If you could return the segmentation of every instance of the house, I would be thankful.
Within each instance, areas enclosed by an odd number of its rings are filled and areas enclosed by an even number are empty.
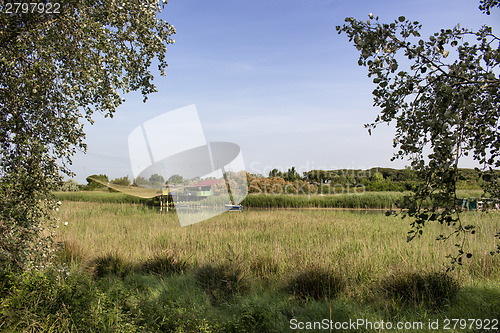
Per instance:
[[[212,186],[224,182],[224,179],[206,179],[198,183],[184,187],[184,195],[194,196],[201,197],[206,197],[211,196],[213,195]]]

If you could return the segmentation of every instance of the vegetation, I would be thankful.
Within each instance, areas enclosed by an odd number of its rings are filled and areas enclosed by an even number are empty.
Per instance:
[[[274,177],[282,178],[286,181],[294,181],[302,179],[300,175],[296,170],[294,166],[290,167],[286,172],[282,172],[277,169],[274,169],[269,172],[268,178],[276,178]]]
[[[174,214],[161,214],[144,206],[117,203],[63,202],[57,217],[61,220],[56,239],[65,243],[55,270],[2,275],[0,313],[1,329],[7,331],[63,331],[234,332],[290,332],[290,320],[313,321],[328,317],[338,322],[360,317],[375,321],[422,321],[450,318],[498,318],[500,306],[500,261],[486,252],[495,243],[489,234],[498,227],[499,213],[468,212],[464,217],[468,223],[477,223],[479,227],[470,245],[477,258],[446,274],[441,259],[453,245],[445,243],[436,244],[430,234],[424,234],[420,243],[405,243],[406,225],[398,218],[383,215],[324,210],[249,211],[241,213],[227,213],[186,228],[180,228]],[[431,225],[439,233],[445,226]]]
[[[173,175],[166,181],[170,184],[174,184],[174,185],[183,183],[184,181],[183,177],[179,175]]]
[[[449,29],[442,29],[425,39],[420,36],[421,23],[402,17],[390,23],[383,23],[371,12],[367,21],[347,17],[343,26],[337,26],[338,33],[345,33],[360,53],[358,64],[367,67],[368,75],[376,86],[373,92],[375,107],[381,107],[381,112],[372,124],[366,125],[370,133],[378,124],[395,122],[396,132],[394,143],[396,151],[393,158],[408,159],[422,182],[413,188],[414,193],[405,200],[403,217],[410,216],[413,220],[408,238],[412,240],[423,232],[423,227],[436,222],[448,225],[451,230],[439,239],[445,240],[455,235],[462,237],[456,242],[459,251],[450,256],[451,268],[456,263],[461,264],[464,257],[472,257],[464,248],[465,236],[475,233],[475,227],[461,221],[461,211],[456,205],[456,191],[459,178],[458,165],[463,156],[471,155],[485,173],[483,179],[485,192],[498,199],[500,195],[498,174],[489,174],[492,169],[500,167],[500,139],[498,125],[500,118],[500,77],[497,72],[500,65],[500,38],[494,34],[491,27],[483,26],[477,32],[459,26]],[[500,2],[496,0],[481,1],[480,11],[489,15],[491,10],[500,7]],[[434,205],[429,206],[422,204],[430,198]],[[500,232],[496,231],[491,236],[500,237]]]
[[[320,193],[335,193],[335,190],[350,189],[362,187],[366,191],[410,191],[415,188],[419,183],[419,176],[418,172],[409,168],[402,169],[382,168],[372,168],[364,170],[349,169],[331,170],[312,170],[304,173],[303,179],[315,185]],[[482,177],[485,174],[478,170],[458,168],[457,189],[480,189],[484,183]],[[496,176],[500,176],[500,171],[496,170],[491,172]]]
[[[250,195],[245,198],[242,203],[245,207],[264,208],[339,208],[372,209],[386,209],[395,208],[396,202],[404,197],[400,192],[368,193],[362,194],[318,195],[267,195],[263,194],[255,195]]]
[[[397,192],[389,192],[374,192],[328,195],[320,195],[316,194],[308,195],[290,195],[268,194],[252,194],[247,196],[241,203],[247,208],[342,208],[365,209],[389,209],[398,207],[398,202],[404,198],[405,193]],[[112,193],[102,191],[60,192],[53,193],[58,200],[90,202],[117,203],[139,203],[150,206],[159,205],[158,199],[146,199],[122,193]],[[462,198],[472,198],[481,196],[481,190],[461,190],[457,192],[457,197]],[[224,201],[220,201],[219,204],[224,204]],[[215,199],[211,202],[216,203]]]
[[[105,191],[101,190],[102,191],[95,191],[65,192],[54,192],[54,195],[57,200],[73,201],[92,202],[122,203],[134,203],[153,204],[152,200],[140,198],[122,193]]]
[[[131,183],[128,177],[129,176],[123,176],[125,177],[117,178],[111,181],[112,184],[114,184],[122,186],[129,186]]]
[[[75,192],[80,190],[80,186],[79,185],[75,180],[71,179],[68,180],[63,182],[63,183],[60,188],[60,191],[67,192]]]
[[[344,194],[355,193],[391,191],[406,192],[411,191],[419,184],[417,172],[408,168],[402,170],[387,168],[375,168],[364,170],[312,170],[304,173],[302,178],[297,178],[295,169],[293,166],[288,173],[296,176],[290,177],[276,169],[272,170],[269,177],[247,174],[248,193],[255,194],[269,194],[276,195],[287,194],[304,195],[327,194]],[[483,184],[482,177],[485,173],[472,169],[458,169],[459,176],[457,186],[458,191],[480,189]],[[134,181],[134,186],[139,186],[143,188],[159,188],[165,185],[161,176],[157,175],[152,175],[149,180],[139,176]],[[88,183],[83,189],[88,190],[103,189],[103,183],[108,183],[108,177],[104,175],[92,175],[87,178]],[[168,184],[195,184],[199,182],[200,178],[188,180],[174,174],[168,179]],[[111,180],[111,184],[128,187],[131,183],[127,176]],[[212,186],[213,193],[222,193],[229,188],[223,182]],[[500,171],[496,170],[491,173],[500,176]],[[231,188],[236,188],[237,184],[233,182]],[[481,196],[479,192],[473,196]],[[99,180],[99,183],[94,180]]]
[[[87,184],[82,188],[87,191],[91,191],[104,188],[104,185],[101,183],[106,183],[110,182],[108,176],[104,174],[99,174],[101,175],[92,175],[86,178]]]
[[[111,117],[123,100],[121,94],[139,90],[146,101],[147,95],[156,91],[150,69],[153,60],[162,74],[167,64],[165,60],[166,46],[174,42],[171,37],[175,32],[173,27],[156,16],[163,6],[163,2],[131,0],[123,1],[119,5],[114,1],[76,1],[60,1],[59,13],[40,13],[30,10],[17,13],[0,15],[0,238],[0,267],[8,266],[12,269],[22,269],[32,265],[45,263],[51,255],[50,231],[55,222],[51,214],[58,208],[50,193],[60,187],[63,174],[72,174],[69,168],[73,154],[79,149],[85,151],[83,123],[86,119],[91,125],[94,111]],[[6,1],[1,0],[0,7],[5,8]]]

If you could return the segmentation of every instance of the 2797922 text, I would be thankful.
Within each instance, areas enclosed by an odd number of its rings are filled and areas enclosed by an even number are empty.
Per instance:
[[[0,14],[25,14],[29,13],[38,14],[60,14],[61,8],[61,4],[57,2],[39,2],[8,2],[4,4],[3,8],[0,8]]]

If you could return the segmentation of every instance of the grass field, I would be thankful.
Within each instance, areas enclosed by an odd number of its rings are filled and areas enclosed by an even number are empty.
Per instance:
[[[318,210],[275,210],[236,212],[229,212],[186,228],[179,227],[175,214],[159,214],[157,210],[137,205],[101,203],[64,202],[60,214],[62,224],[58,230],[58,237],[74,255],[86,260],[112,253],[131,261],[139,261],[166,250],[172,251],[181,258],[195,265],[202,265],[221,258],[221,254],[228,252],[229,248],[248,265],[260,259],[275,261],[279,267],[279,272],[293,271],[308,264],[317,264],[339,269],[349,276],[373,276],[382,271],[422,269],[426,270],[441,269],[446,255],[455,249],[452,243],[437,243],[434,239],[438,234],[446,232],[447,228],[441,225],[429,226],[421,240],[406,244],[407,221],[396,217],[387,217],[383,214],[359,212]],[[472,275],[493,267],[493,262],[488,252],[494,248],[493,235],[499,226],[497,213],[470,212],[466,215],[463,223],[478,225],[478,231],[470,241],[471,248],[478,258],[472,262],[482,261],[484,267],[469,267],[461,272],[461,279],[470,279]]]
[[[264,208],[347,208],[374,209],[382,209],[395,207],[396,202],[403,197],[406,193],[384,191],[386,192],[367,192],[359,194],[313,195],[292,195],[252,194],[247,196],[242,203],[245,207]],[[55,192],[55,195],[59,200],[70,201],[103,202],[114,203],[134,203],[153,204],[153,200],[140,198],[128,195],[123,193],[112,192],[104,191]],[[483,191],[471,189],[473,190],[458,190],[456,195],[460,198],[475,197],[480,197]]]
[[[1,313],[5,324],[1,328],[25,331],[35,327],[48,331],[90,331],[95,330],[137,332],[290,332],[292,320],[305,323],[330,319],[336,322],[360,319],[373,322],[421,322],[428,326],[429,321],[439,320],[442,328],[446,318],[469,318],[494,319],[500,317],[500,259],[487,253],[495,248],[494,233],[500,229],[500,213],[468,212],[463,222],[477,225],[477,231],[467,244],[474,256],[449,274],[444,274],[447,254],[456,250],[452,243],[437,243],[434,238],[447,229],[440,225],[428,225],[421,239],[406,243],[408,221],[378,213],[312,209],[251,210],[243,212],[228,212],[192,226],[181,228],[174,214],[159,214],[157,209],[138,204],[64,201],[59,212],[60,225],[55,240],[65,243],[65,249],[59,253],[59,261],[69,265],[68,277],[21,277],[16,293],[5,297]],[[35,303],[49,309],[62,299],[68,308],[48,311],[27,304]],[[33,297],[29,291],[37,288],[38,282],[43,290],[41,296]],[[475,331],[471,327],[447,331]],[[356,331],[374,331],[359,326]],[[412,327],[402,331],[417,331]]]

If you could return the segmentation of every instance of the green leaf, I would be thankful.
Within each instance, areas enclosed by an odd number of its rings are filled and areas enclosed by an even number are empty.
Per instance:
[[[373,105],[382,111],[376,116],[377,122],[393,123],[395,127],[395,158],[408,159],[418,175],[418,184],[412,187],[412,194],[403,200],[401,216],[411,218],[407,242],[419,234],[427,220],[438,221],[450,230],[439,239],[447,239],[453,236],[458,238],[475,232],[470,226],[463,227],[461,212],[456,210],[455,197],[459,180],[457,174],[458,166],[464,156],[471,156],[478,164],[491,169],[500,168],[500,138],[498,134],[500,119],[500,77],[492,68],[498,67],[500,56],[498,52],[498,37],[493,34],[491,27],[483,27],[478,31],[457,28],[452,29],[442,29],[429,37],[429,41],[407,37],[412,36],[419,37],[421,26],[418,22],[409,23],[403,15],[389,25],[378,21],[376,28],[367,26],[363,21],[352,20],[350,29],[360,36],[369,36],[364,39],[369,46],[359,47],[363,59],[371,58],[375,49],[384,49],[368,69],[368,75],[376,86],[372,91],[374,101]],[[483,173],[481,182],[488,197],[500,200],[500,171],[497,175]],[[459,253],[450,257],[455,264],[461,264]],[[468,254],[463,242],[459,242],[456,249]],[[397,64],[403,64],[407,70],[396,72]],[[450,56],[452,48],[459,54]],[[476,39],[472,38],[462,39],[467,34]]]

